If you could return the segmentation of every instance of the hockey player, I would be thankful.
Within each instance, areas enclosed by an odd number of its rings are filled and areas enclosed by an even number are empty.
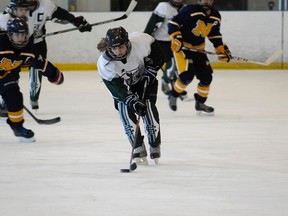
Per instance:
[[[11,1],[7,9],[7,13],[3,14],[0,14],[0,27],[1,31],[7,31],[7,24],[9,19],[17,17],[20,17],[26,21],[28,25],[29,29],[29,38],[30,36],[33,41],[33,37],[31,37],[33,35],[33,31],[34,27],[33,24],[32,19],[29,18],[29,5],[27,1],[28,0],[11,0]],[[3,100],[1,96],[0,97],[0,117],[4,117],[6,118],[8,117],[8,113],[5,101]],[[19,71],[20,73],[20,68],[17,68],[18,72],[15,71],[13,72],[14,76],[18,76]]]
[[[29,38],[29,32],[27,23],[23,19],[16,17],[18,18],[11,18],[7,24],[7,34],[0,35],[0,93],[7,105],[8,113],[8,117],[7,121],[17,138],[18,136],[22,142],[31,142],[35,141],[34,135],[33,131],[23,127],[24,120],[23,111],[23,97],[18,85],[18,77],[13,75],[15,70],[20,67],[30,65],[42,71],[43,75],[47,77],[50,82],[58,85],[64,82],[63,74],[54,66],[50,62],[38,55],[38,53],[34,51],[33,44]]]
[[[171,42],[171,48],[174,54],[179,75],[174,85],[169,97],[169,106],[173,111],[177,111],[177,99],[181,93],[192,81],[195,76],[199,81],[197,88],[197,93],[194,94],[195,102],[195,107],[197,114],[204,115],[214,115],[214,108],[206,105],[205,103],[209,93],[210,85],[212,81],[212,75],[213,71],[206,55],[182,49],[183,46],[201,50],[205,50],[205,38],[207,37],[213,44],[217,53],[225,55],[223,57],[219,57],[219,60],[229,62],[232,57],[229,49],[227,45],[223,43],[222,36],[220,32],[221,16],[218,10],[214,9],[212,6],[213,0],[198,0],[199,4],[185,6],[168,24],[168,33],[170,34]]]
[[[47,46],[45,38],[43,36],[46,32],[45,26],[46,22],[50,20],[54,21],[58,23],[64,23],[62,24],[70,23],[78,27],[79,31],[82,32],[91,31],[92,29],[91,25],[87,22],[83,16],[76,17],[70,13],[66,10],[58,6],[50,0],[27,0],[30,4],[30,14],[32,18],[34,25],[34,43],[35,49],[37,49],[41,55],[45,58],[47,57]],[[30,101],[32,109],[39,110],[39,104],[38,102],[41,89],[42,77],[41,72],[32,67],[30,69]]]
[[[145,28],[144,32],[154,37],[159,43],[162,49],[164,57],[164,62],[165,64],[163,69],[162,84],[162,92],[168,96],[171,90],[170,86],[174,81],[174,77],[176,68],[175,63],[173,57],[173,53],[171,50],[171,41],[169,37],[167,23],[168,25],[169,20],[173,18],[179,11],[184,5],[182,0],[171,0],[168,2],[160,2],[155,9],[152,14]]]
[[[114,98],[115,106],[120,116],[126,134],[132,146],[135,138],[137,140],[133,154],[133,159],[139,164],[147,164],[147,154],[140,129],[139,137],[135,137],[136,121],[136,114],[142,116],[150,147],[150,158],[156,161],[160,158],[160,145],[161,144],[159,115],[156,105],[158,85],[158,81],[156,77],[158,70],[163,66],[163,57],[158,44],[153,37],[147,34],[138,32],[134,32],[129,35],[123,27],[108,29],[105,40],[102,40],[101,43],[106,43],[106,50],[102,54],[98,60],[98,71],[106,86]],[[148,84],[145,92],[143,91],[144,83]],[[96,47],[105,47],[105,45],[99,45]],[[142,99],[144,93],[144,99]]]

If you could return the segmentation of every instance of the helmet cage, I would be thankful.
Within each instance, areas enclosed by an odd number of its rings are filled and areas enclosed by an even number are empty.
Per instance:
[[[29,40],[29,31],[27,23],[21,18],[18,17],[10,19],[7,23],[7,34],[9,39],[11,43],[15,48],[20,49],[24,47],[28,44]],[[20,44],[15,41],[14,40],[14,34],[25,34],[25,40]]]
[[[127,31],[122,27],[117,28],[109,29],[107,32],[105,40],[106,40],[107,46],[107,50],[109,54],[113,59],[120,60],[125,59],[128,54],[130,53],[131,49],[131,44],[129,40]],[[122,56],[117,55],[113,52],[112,48],[122,46],[120,45],[125,45],[127,49],[125,53],[126,54],[120,55]]]
[[[198,0],[199,6],[200,4],[205,11],[206,11],[210,10],[214,1],[215,0],[210,0],[210,2],[208,3],[202,3],[202,0]]]
[[[26,1],[28,0],[11,0],[11,1],[8,7],[9,7],[9,12],[12,16],[17,17],[18,17],[17,13],[17,9],[20,7],[21,8],[27,8],[27,12],[29,10],[29,6],[30,6],[29,2]]]
[[[182,2],[177,2],[174,0],[170,0],[170,2],[173,6],[178,8],[183,6],[183,2],[181,1]]]

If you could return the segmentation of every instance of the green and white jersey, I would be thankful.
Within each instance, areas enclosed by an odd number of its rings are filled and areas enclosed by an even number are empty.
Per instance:
[[[113,97],[118,100],[122,100],[128,95],[129,91],[129,86],[135,84],[140,81],[141,78],[145,71],[145,64],[144,60],[151,52],[151,45],[155,40],[154,38],[147,34],[139,32],[134,32],[129,34],[129,40],[131,44],[131,49],[127,57],[123,60],[115,60],[111,58],[104,52],[99,58],[97,64],[99,74],[108,88]]]
[[[178,15],[178,8],[173,6],[168,2],[160,2],[155,9],[148,23],[144,32],[149,34],[153,36],[156,40],[163,41],[170,41],[170,39],[168,33],[168,23],[177,13]]]

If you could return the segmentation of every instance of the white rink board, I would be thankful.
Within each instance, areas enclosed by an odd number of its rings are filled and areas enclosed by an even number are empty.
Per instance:
[[[282,48],[282,43],[284,44],[284,62],[288,62],[288,12],[239,12],[234,12],[222,11],[222,33],[225,41],[231,50],[233,55],[251,59],[258,61],[265,61],[274,51]],[[65,33],[47,37],[48,49],[48,57],[51,62],[58,63],[95,63],[101,53],[95,48],[101,37],[105,37],[106,31],[111,28],[122,26],[129,32],[134,31],[143,31],[149,19],[151,12],[133,12],[127,19],[103,25],[95,26],[91,33],[81,33],[77,31]],[[91,23],[112,19],[122,16],[125,12],[99,12],[97,13],[77,13],[83,15]],[[63,25],[47,22],[47,33],[61,30],[73,27],[71,24]],[[285,24],[283,31],[284,39],[282,42],[282,17],[284,13]],[[210,42],[207,42],[207,50],[214,51]],[[212,62],[217,60],[210,56]],[[277,61],[281,61],[280,57]]]

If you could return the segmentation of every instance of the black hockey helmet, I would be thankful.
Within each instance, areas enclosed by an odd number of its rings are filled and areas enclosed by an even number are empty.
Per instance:
[[[27,7],[27,9],[30,5],[30,3],[26,0],[11,0],[9,6],[12,7],[18,8],[19,7]]]
[[[183,0],[170,0],[170,2],[173,6],[178,8],[183,6]]]
[[[120,25],[120,27],[109,29],[106,34],[106,38],[107,49],[112,58],[119,60],[126,58],[126,57],[129,53],[131,49],[131,45],[129,40],[127,31],[122,27]],[[112,48],[118,47],[122,45],[126,45],[127,49],[126,53],[125,54],[120,56],[116,55],[115,54],[112,50]]]
[[[17,17],[17,10],[19,7],[22,8],[27,8],[27,12],[28,10],[30,5],[28,1],[26,0],[11,0],[9,5],[8,6],[9,10],[9,14],[11,14],[13,16]]]
[[[28,24],[21,18],[17,17],[15,18],[11,18],[7,23],[7,34],[10,41],[14,47],[19,49],[24,47],[28,44],[29,40],[29,33]],[[19,39],[20,36],[22,36],[23,37]]]
[[[215,0],[198,0],[198,2],[202,7],[205,11],[206,11],[210,10],[214,1]]]

